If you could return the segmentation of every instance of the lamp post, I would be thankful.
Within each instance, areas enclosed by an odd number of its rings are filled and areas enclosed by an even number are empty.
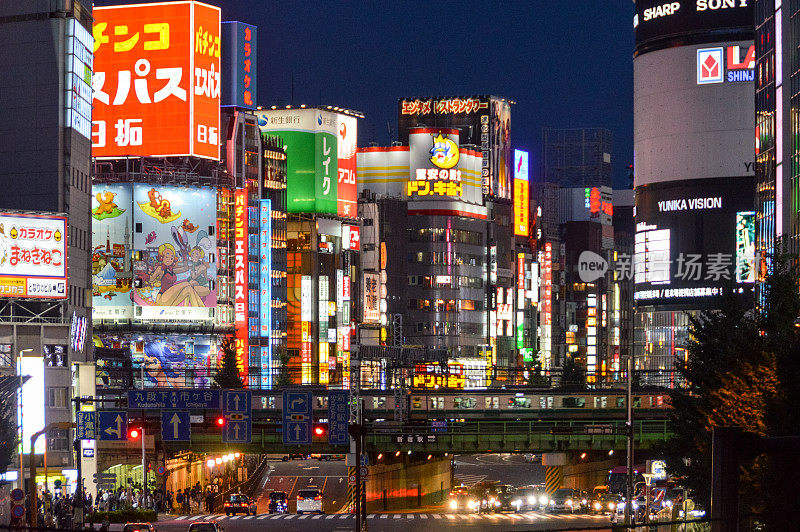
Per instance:
[[[19,426],[18,430],[20,441],[18,448],[19,460],[19,479],[20,487],[24,490],[24,463],[22,445],[23,447],[24,435],[22,429],[23,424],[22,421],[23,414],[22,403],[22,390],[24,383],[24,376],[22,373],[22,358],[24,353],[33,351],[32,347],[19,351],[17,361],[17,369],[19,380],[18,405],[18,420]]]

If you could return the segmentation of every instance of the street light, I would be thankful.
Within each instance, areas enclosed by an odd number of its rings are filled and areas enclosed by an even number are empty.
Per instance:
[[[28,348],[20,351],[17,360],[17,370],[19,378],[18,405],[18,422],[19,424],[18,431],[20,439],[20,443],[18,447],[19,461],[19,477],[20,487],[24,490],[24,479],[23,456],[22,447],[24,439],[24,436],[22,428],[22,418],[23,414],[22,403],[22,390],[24,382],[22,371],[22,361],[23,353],[32,352],[33,348]]]

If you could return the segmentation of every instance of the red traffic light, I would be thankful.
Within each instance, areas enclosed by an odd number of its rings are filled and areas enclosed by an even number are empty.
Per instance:
[[[128,432],[128,439],[131,440],[135,440],[139,438],[141,434],[141,430],[139,428],[135,427],[131,427]]]
[[[225,425],[225,418],[222,416],[220,416],[216,418],[215,422],[217,426],[222,427]]]
[[[316,425],[313,430],[315,436],[324,436],[326,432],[326,430],[324,426],[320,425]]]

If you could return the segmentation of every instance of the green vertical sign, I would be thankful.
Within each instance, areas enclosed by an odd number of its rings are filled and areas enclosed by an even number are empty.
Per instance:
[[[337,215],[338,210],[337,203],[338,161],[337,138],[335,134],[324,130],[328,127],[323,124],[315,135],[316,147],[316,212]],[[335,129],[335,115],[328,113],[324,113],[332,117]]]

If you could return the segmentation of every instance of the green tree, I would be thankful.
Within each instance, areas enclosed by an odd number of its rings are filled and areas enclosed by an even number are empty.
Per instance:
[[[573,389],[585,388],[586,384],[585,380],[586,376],[585,374],[571,355],[567,354],[562,367],[561,378],[561,387]]]
[[[292,385],[292,381],[290,373],[289,362],[291,357],[287,349],[283,345],[278,349],[277,353],[280,364],[279,371],[276,381],[276,386],[281,387]]]
[[[235,342],[232,338],[226,338],[221,344],[222,358],[219,363],[216,375],[214,377],[215,387],[233,389],[238,389],[245,388],[237,366]]]
[[[800,310],[797,269],[792,258],[781,251],[772,258],[772,270],[761,287],[761,304],[756,310],[731,297],[724,301],[721,310],[701,313],[691,317],[686,359],[676,361],[676,368],[685,380],[685,385],[670,392],[671,406],[669,422],[673,436],[661,450],[673,475],[684,478],[685,484],[695,492],[696,499],[707,505],[710,500],[711,458],[711,436],[714,427],[739,426],[749,433],[761,436],[800,436],[800,374],[800,333],[795,324]],[[790,502],[784,493],[793,493],[787,483],[800,489],[798,457],[782,455],[749,455],[742,460],[740,501],[744,513],[752,512],[768,515],[770,530],[791,529],[794,525],[779,522],[785,515],[796,515],[798,507],[789,512],[787,506],[798,505],[796,496]]]

